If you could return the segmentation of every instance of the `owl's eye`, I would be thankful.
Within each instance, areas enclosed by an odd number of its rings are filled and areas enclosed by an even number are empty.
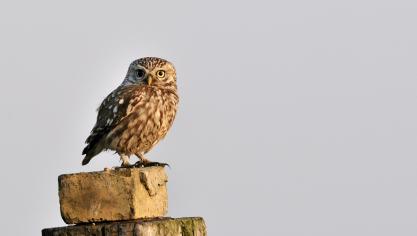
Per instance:
[[[165,75],[165,71],[163,70],[159,70],[160,71],[157,71],[156,75],[158,76],[156,77],[163,78]]]
[[[145,71],[141,69],[138,69],[136,72],[136,76],[139,78],[143,77],[145,75]]]

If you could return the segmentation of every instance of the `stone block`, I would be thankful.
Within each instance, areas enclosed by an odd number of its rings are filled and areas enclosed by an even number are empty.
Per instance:
[[[87,224],[63,227],[43,229],[42,232],[42,236],[121,236],[206,236],[207,234],[204,220],[200,217],[189,217],[185,218],[180,218],[176,219],[170,218],[161,218],[114,222],[108,222],[92,224]]]
[[[158,217],[162,217],[166,215],[168,206],[166,185],[167,181],[167,176],[163,167],[148,167],[146,168],[130,168],[110,169],[103,171],[61,175],[58,179],[59,185],[59,194],[61,215],[64,221],[68,224],[74,224],[94,222],[130,220],[142,218]]]

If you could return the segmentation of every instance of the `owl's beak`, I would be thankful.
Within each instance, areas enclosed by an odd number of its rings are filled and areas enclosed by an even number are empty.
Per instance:
[[[149,75],[147,78],[147,84],[150,85],[151,85],[153,79],[152,76]]]

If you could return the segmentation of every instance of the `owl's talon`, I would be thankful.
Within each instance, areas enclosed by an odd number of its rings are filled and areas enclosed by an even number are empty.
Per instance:
[[[114,170],[118,170],[125,169],[133,168],[136,166],[132,165],[129,165],[131,166],[120,166],[114,167]]]
[[[133,165],[134,167],[138,167],[141,168],[139,167],[144,167],[144,163],[142,161],[138,161],[134,164]]]
[[[143,161],[139,161],[137,162],[132,166],[137,167],[148,167],[159,166],[163,167],[167,166],[170,167],[169,164],[165,163],[155,162],[148,161],[144,162]]]
[[[119,167],[115,167],[118,168],[131,168],[135,167],[134,163],[133,165],[128,162],[122,162],[121,166]]]

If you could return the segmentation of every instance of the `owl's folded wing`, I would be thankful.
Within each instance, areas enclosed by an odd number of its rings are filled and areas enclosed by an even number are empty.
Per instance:
[[[140,93],[143,87],[138,87],[138,85],[128,86],[120,87],[115,90],[106,97],[98,109],[97,121],[89,136],[86,140],[87,145],[81,154],[86,155],[82,163],[84,165],[88,163],[92,158],[106,148],[104,144],[105,139],[110,132],[127,117],[132,112],[132,108],[138,101],[144,97],[144,92]]]

